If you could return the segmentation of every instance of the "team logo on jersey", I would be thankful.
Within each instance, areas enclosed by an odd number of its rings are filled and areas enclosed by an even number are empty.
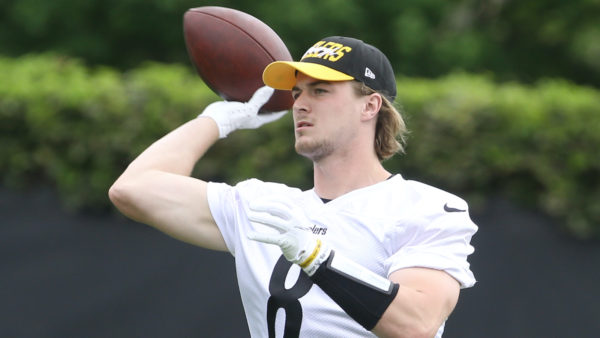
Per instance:
[[[327,228],[322,227],[318,227],[315,225],[314,224],[312,228],[308,228],[312,231],[313,234],[318,235],[326,235],[327,229]]]

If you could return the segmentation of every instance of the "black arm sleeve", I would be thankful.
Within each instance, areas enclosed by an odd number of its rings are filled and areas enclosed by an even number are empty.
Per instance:
[[[336,269],[330,266],[335,254],[333,250],[327,260],[323,262],[310,279],[317,285],[333,300],[352,318],[368,330],[372,330],[395,297],[399,289],[399,285],[390,281],[389,288],[385,290],[375,287],[361,280]]]

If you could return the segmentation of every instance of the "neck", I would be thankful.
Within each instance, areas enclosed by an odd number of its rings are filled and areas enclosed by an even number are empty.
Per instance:
[[[381,164],[374,154],[370,157],[358,156],[354,153],[351,153],[346,156],[329,157],[313,163],[314,187],[315,191],[319,197],[327,199],[334,199],[349,192],[381,182],[389,178],[390,174]]]

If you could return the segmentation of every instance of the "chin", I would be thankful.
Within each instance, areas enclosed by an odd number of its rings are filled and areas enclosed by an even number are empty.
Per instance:
[[[318,161],[324,158],[333,152],[333,147],[330,143],[326,142],[309,141],[309,140],[302,141],[297,140],[295,144],[295,149],[297,153],[305,157],[310,159],[314,162]]]

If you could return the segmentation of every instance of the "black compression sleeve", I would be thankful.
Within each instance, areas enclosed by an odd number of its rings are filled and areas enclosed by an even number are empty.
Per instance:
[[[332,267],[332,263],[335,253],[333,250],[328,259],[320,265],[311,278],[314,282],[352,318],[368,330],[372,330],[395,297],[400,285],[390,282],[387,290],[381,289]]]

